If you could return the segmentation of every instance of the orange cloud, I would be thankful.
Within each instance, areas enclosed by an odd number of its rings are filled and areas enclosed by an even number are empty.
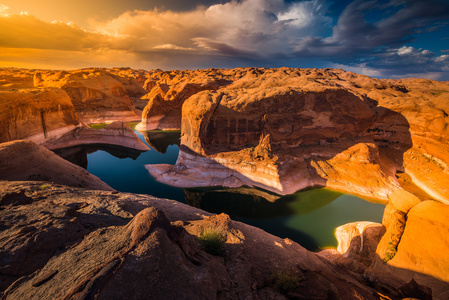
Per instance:
[[[0,16],[0,47],[19,48],[49,49],[58,50],[69,50],[96,49],[103,47],[108,47],[110,43],[107,36],[92,32],[88,32],[73,24],[68,24],[57,21],[49,23],[45,22],[25,13],[18,15],[8,15]]]

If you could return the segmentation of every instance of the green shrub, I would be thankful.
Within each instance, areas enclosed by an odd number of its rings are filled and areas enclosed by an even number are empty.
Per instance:
[[[88,126],[94,129],[101,129],[107,126],[109,124],[105,123],[95,123],[91,124],[88,124]]]
[[[40,185],[39,188],[41,190],[45,190],[51,188],[51,185],[49,184],[42,184],[44,185]]]
[[[382,260],[386,263],[390,260],[395,256],[397,251],[396,248],[393,243],[389,242],[388,245],[388,247],[386,251]]]
[[[297,275],[292,271],[286,270],[279,270],[274,272],[271,276],[271,280],[273,284],[276,289],[277,290],[282,293],[287,293],[287,292],[296,288],[299,286],[299,279]]]
[[[208,253],[214,255],[224,255],[224,247],[226,240],[226,236],[222,229],[218,228],[208,227],[203,230],[201,234],[198,238],[202,249]]]

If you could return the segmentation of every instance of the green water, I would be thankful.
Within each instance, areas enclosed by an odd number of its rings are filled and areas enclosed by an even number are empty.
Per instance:
[[[186,203],[216,213],[226,212],[232,218],[263,229],[270,233],[283,238],[290,238],[310,250],[318,250],[324,248],[338,246],[334,234],[335,228],[348,223],[358,221],[366,221],[381,222],[384,209],[384,205],[367,201],[353,195],[343,193],[325,188],[316,188],[281,197],[274,201],[274,195],[256,189],[256,194],[251,195],[250,189],[243,191],[239,189],[217,190],[211,189],[186,189]]]
[[[158,164],[162,163],[175,164],[179,150],[179,132],[170,132],[152,131],[143,133],[135,131],[139,138],[150,147],[151,151],[141,152],[124,148],[102,145],[64,149],[56,152],[65,158],[86,168],[90,172],[97,176],[114,188],[120,191],[154,195],[158,197],[176,200],[213,213],[227,213],[232,218],[260,228],[270,233],[283,238],[290,238],[310,250],[315,250],[338,245],[334,235],[335,228],[346,223],[357,221],[368,221],[381,222],[384,205],[369,202],[358,197],[323,188],[308,190],[281,197],[275,194],[257,189],[247,188],[232,189],[214,188],[185,189],[172,187],[158,182],[151,177],[145,168],[144,164]],[[134,129],[135,123],[130,124]]]

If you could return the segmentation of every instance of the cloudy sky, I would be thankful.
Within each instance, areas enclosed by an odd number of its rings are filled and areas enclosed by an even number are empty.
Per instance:
[[[164,69],[229,68],[243,66],[272,67],[335,67],[381,78],[423,77],[441,80],[449,80],[449,0],[351,0],[343,1],[333,0],[92,0],[0,0],[0,66],[36,68],[69,69],[94,66],[102,67],[125,66],[148,69],[159,68]]]

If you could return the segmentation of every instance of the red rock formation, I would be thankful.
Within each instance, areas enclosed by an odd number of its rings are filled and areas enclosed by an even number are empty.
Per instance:
[[[15,89],[15,90],[19,89],[32,88],[34,87],[33,78],[34,74],[34,70],[23,69],[9,68],[0,68],[0,90],[11,90]]]
[[[57,137],[78,127],[80,122],[70,99],[64,91],[56,88],[32,88],[27,89],[4,91],[0,91],[0,105],[2,109],[0,111],[0,142],[3,142],[26,138],[33,140],[37,143],[41,143],[47,139]]]
[[[142,71],[137,74],[126,69],[114,69],[110,70],[114,75],[104,70],[93,69],[69,72],[57,72],[15,69],[0,69],[0,105],[2,109],[0,113],[0,143],[20,139],[29,139],[50,149],[56,149],[78,145],[103,143],[136,149],[140,151],[148,151],[148,147],[138,139],[128,125],[122,123],[112,124],[101,130],[91,129],[81,122],[78,113],[86,116],[85,112],[92,113],[91,117],[88,121],[104,121],[105,115],[108,120],[121,119],[124,115],[126,120],[131,115],[136,116],[134,112],[130,110],[132,103],[128,95],[139,98],[145,92],[136,78],[140,78],[140,82],[144,81]],[[40,86],[55,86],[53,87],[33,87],[33,74],[35,85]],[[72,103],[77,103],[76,108]]]
[[[140,99],[148,92],[144,88],[145,81],[149,75],[149,71],[139,70],[135,70],[128,68],[113,68],[111,69],[107,69],[108,72],[112,74],[117,75],[116,79],[119,80],[133,102],[135,107],[140,110],[143,110],[147,104],[148,101],[144,99]]]
[[[336,256],[330,258],[334,262],[345,266],[353,272],[362,274],[367,282],[376,289],[382,287],[392,291],[400,291],[403,287],[405,282],[410,282],[409,287],[414,285],[425,287],[422,291],[430,288],[433,299],[447,299],[449,295],[449,261],[446,256],[449,232],[446,219],[449,215],[449,206],[432,200],[423,201],[402,189],[390,194],[390,200],[385,209],[382,224],[370,224],[366,222],[351,223],[337,228],[336,235],[339,241],[339,250],[345,257],[355,259],[356,262]],[[413,297],[422,299],[419,294],[414,294]],[[322,255],[329,257],[329,252]]]
[[[34,85],[38,87],[56,87],[65,91],[69,96],[77,113],[83,122],[90,123],[98,123],[117,120],[128,121],[141,120],[134,110],[134,105],[129,95],[122,84],[123,78],[112,74],[103,69],[84,69],[82,70],[67,72],[69,71],[40,71],[35,73],[34,80]]]
[[[93,129],[89,127],[81,127],[60,136],[51,139],[47,139],[42,145],[49,149],[58,149],[82,145],[99,144],[114,145],[133,149],[141,151],[147,151],[151,149],[140,140],[129,126],[129,125],[123,122],[114,122],[101,129]]]
[[[394,176],[396,171],[407,172],[418,186],[435,198],[446,202],[449,198],[449,152],[447,140],[449,118],[447,117],[449,88],[447,83],[420,79],[398,80],[380,80],[335,69],[283,69],[239,69],[220,71],[232,83],[221,87],[215,92],[203,92],[190,96],[183,107],[181,154],[176,167],[160,166],[147,166],[151,173],[163,181],[180,186],[223,185],[235,187],[244,184],[259,186],[280,193],[288,193],[308,186],[323,185],[359,194],[387,199],[388,194],[397,189],[399,184]],[[169,82],[176,77],[176,73],[167,73],[159,79]],[[165,118],[164,111],[158,110],[159,118]]]
[[[306,78],[297,77],[297,70],[266,70],[262,74],[250,72],[232,84],[215,92],[202,92],[191,97],[185,102],[183,109],[181,151],[177,166],[169,168],[149,165],[150,172],[166,182],[177,185],[198,186],[202,184],[236,186],[247,184],[257,186],[282,194],[288,194],[309,186],[322,185],[380,198],[384,198],[398,186],[394,173],[394,168],[380,160],[378,148],[368,131],[374,125],[376,118],[372,103],[340,87],[310,81]],[[188,176],[193,178],[190,183]]]
[[[215,90],[220,87],[231,83],[235,78],[234,70],[226,70],[208,69],[210,70],[178,71],[167,72],[161,71],[152,73],[144,84],[144,88],[150,93],[141,98],[148,101],[142,115],[142,122],[135,128],[142,131],[146,130],[161,129],[169,130],[181,128],[181,109],[184,102],[191,96],[203,90]]]

